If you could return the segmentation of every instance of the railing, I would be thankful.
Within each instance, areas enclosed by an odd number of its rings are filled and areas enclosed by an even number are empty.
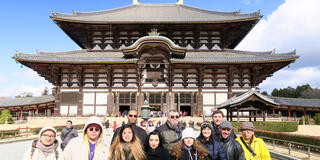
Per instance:
[[[261,136],[258,137],[265,139],[264,140],[270,141],[272,142],[272,146],[274,150],[276,146],[276,142],[282,142],[282,144],[287,144],[288,149],[288,153],[290,156],[293,150],[292,148],[294,147],[300,149],[298,148],[302,149],[300,148],[305,148],[307,149],[307,153],[309,160],[311,156],[312,155],[311,150],[317,150],[319,153],[320,149],[320,146],[318,146],[307,144],[296,142],[283,140],[277,139]],[[316,154],[314,155],[319,157],[319,155]]]

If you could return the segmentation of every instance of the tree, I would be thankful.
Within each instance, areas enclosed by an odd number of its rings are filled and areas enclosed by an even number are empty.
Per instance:
[[[12,116],[9,110],[5,109],[7,110],[2,110],[1,113],[0,120],[0,124],[5,124],[7,121],[8,124],[12,124],[13,123]]]
[[[301,98],[312,99],[320,99],[320,89],[308,89],[310,90],[305,90],[301,92],[301,96],[300,96]]]
[[[264,91],[260,94],[268,96],[268,93],[265,91]]]
[[[18,95],[14,97],[16,98],[22,98],[29,97],[33,97],[33,94],[31,93],[30,93],[25,92],[21,93]]]
[[[320,113],[318,113],[314,116],[315,124],[320,125]]]
[[[49,91],[47,87],[46,86],[43,92],[42,91],[42,96],[49,95]]]

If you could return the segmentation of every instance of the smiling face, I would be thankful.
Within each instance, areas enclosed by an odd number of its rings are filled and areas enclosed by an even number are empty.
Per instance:
[[[225,139],[227,139],[230,135],[232,130],[229,128],[219,128],[219,130],[221,134],[221,136]]]
[[[243,136],[245,140],[250,141],[254,133],[254,131],[250,130],[241,130],[242,136]]]
[[[158,147],[160,142],[159,137],[158,135],[151,135],[149,139],[149,142],[150,148],[155,149]]]
[[[214,124],[218,126],[220,125],[221,121],[225,120],[224,119],[221,113],[216,113],[218,114],[214,114],[212,118],[213,118]]]
[[[137,111],[133,110],[129,111],[129,112],[127,116],[128,120],[129,125],[130,124],[135,125],[137,121]]]
[[[133,134],[131,128],[125,128],[122,133],[122,138],[124,141],[128,143],[129,141],[130,143],[133,138]]]
[[[189,148],[193,145],[194,141],[194,139],[190,137],[185,138],[183,139],[183,143]]]
[[[168,119],[171,124],[175,126],[177,126],[179,121],[179,113],[175,111],[171,111],[170,113],[169,111]]]
[[[41,143],[46,146],[49,146],[53,144],[56,138],[55,132],[54,132],[51,130],[47,130],[45,131],[41,134],[40,139]]]
[[[202,134],[204,138],[205,136],[205,139],[209,139],[212,133],[212,130],[208,127],[206,127],[202,129]]]
[[[90,141],[95,142],[99,139],[101,131],[100,128],[92,127],[88,127],[86,132],[88,137]]]

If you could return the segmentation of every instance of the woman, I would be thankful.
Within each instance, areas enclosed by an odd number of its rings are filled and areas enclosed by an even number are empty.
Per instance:
[[[55,129],[51,127],[45,127],[40,130],[38,137],[38,139],[34,140],[31,147],[25,152],[23,160],[63,160],[64,158],[58,142],[56,139],[56,133],[57,133]]]
[[[144,146],[147,159],[145,160],[166,160],[170,159],[170,155],[168,151],[163,146],[163,142],[161,138],[160,137],[160,133],[157,131],[153,131],[147,136],[146,140],[145,147]]]
[[[171,154],[175,160],[208,160],[207,155],[208,157],[208,152],[203,146],[200,142],[195,139],[195,134],[193,129],[191,128],[186,128],[182,133],[182,140],[180,141],[175,145],[173,147]]]
[[[196,139],[198,140],[202,143],[204,147],[208,150],[209,154],[209,158],[212,160],[227,160],[226,152],[225,151],[222,145],[219,141],[214,140],[213,129],[212,125],[207,121],[206,121],[202,123],[201,127],[201,131],[199,137]]]
[[[139,139],[135,134],[132,129],[132,127],[130,124],[126,124],[122,126],[121,126],[120,130],[110,148],[110,153],[109,160],[143,160],[145,159],[145,155]]]

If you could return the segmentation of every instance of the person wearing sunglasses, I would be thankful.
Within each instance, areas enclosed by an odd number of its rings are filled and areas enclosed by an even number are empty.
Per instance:
[[[161,137],[164,141],[163,142],[164,147],[170,152],[171,152],[172,148],[175,144],[181,140],[182,135],[182,131],[181,126],[179,123],[179,117],[180,119],[179,112],[176,110],[170,110],[168,116],[167,120],[163,125],[156,129],[159,133],[160,132]]]
[[[55,129],[51,127],[45,127],[40,130],[40,131],[37,139],[32,142],[32,146],[25,152],[23,160],[63,160],[64,158],[62,153],[63,153],[59,146],[58,140],[56,140],[56,133],[57,133]]]
[[[144,145],[146,137],[147,137],[147,135],[146,131],[142,128],[136,125],[137,124],[138,114],[136,110],[130,110],[127,115],[128,123],[126,123],[131,125],[133,130],[136,134],[140,140],[142,146],[143,145]],[[112,145],[113,143],[113,142],[119,131],[121,127],[120,127],[118,128],[117,128],[113,135],[111,142]]]
[[[122,126],[121,126],[118,133],[115,138],[115,139],[110,148],[110,155],[108,159],[111,160],[145,160],[146,157],[144,152],[143,147],[140,142],[138,136],[136,136],[131,124],[126,124]]]
[[[75,138],[71,139],[71,140],[66,147],[64,151],[64,155],[65,160],[94,160],[107,159],[107,158],[109,154],[108,146],[109,147],[105,136],[104,136],[102,128],[103,128],[101,121],[99,117],[94,116],[89,118],[88,118],[83,131],[83,136],[79,136]]]

